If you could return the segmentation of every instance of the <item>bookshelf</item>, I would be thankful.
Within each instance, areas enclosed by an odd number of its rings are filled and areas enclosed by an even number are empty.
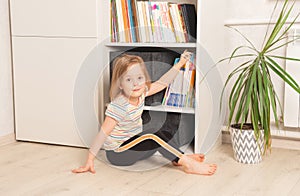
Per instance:
[[[109,72],[110,56],[110,52],[119,51],[125,51],[133,49],[137,47],[152,48],[158,47],[172,50],[182,54],[183,49],[188,49],[196,54],[196,63],[197,67],[206,66],[205,71],[207,71],[211,65],[209,61],[200,61],[206,56],[202,54],[203,47],[210,52],[217,54],[221,53],[222,47],[217,44],[224,42],[223,38],[223,9],[221,9],[223,3],[205,0],[186,0],[182,1],[176,0],[169,0],[170,3],[183,3],[194,4],[196,8],[197,18],[197,38],[196,43],[162,43],[158,42],[142,43],[137,42],[133,43],[119,42],[111,42],[110,35],[110,1],[105,1],[98,5],[99,13],[105,13],[98,17],[98,23],[99,43],[100,50],[104,54],[101,61],[103,65],[107,66],[102,79],[99,83],[100,89],[103,89],[99,93],[106,96],[109,91],[110,70]],[[197,68],[195,81],[196,85],[195,94],[196,101],[195,108],[178,108],[159,105],[151,106],[145,106],[144,111],[163,113],[168,112],[181,114],[188,118],[183,118],[188,124],[192,124],[193,132],[195,136],[194,145],[194,152],[198,153],[200,152],[204,153],[208,151],[208,149],[202,147],[205,142],[207,132],[214,128],[211,125],[214,117],[213,110],[215,110],[215,102],[212,98],[209,81],[204,81],[200,84],[202,72]],[[109,103],[109,97],[105,96],[100,103],[99,113],[100,119],[104,119],[105,104]],[[212,11],[215,7],[219,7],[220,12],[216,13]],[[215,37],[211,36],[214,31]],[[214,19],[210,22],[208,19]],[[159,0],[154,1],[159,3]],[[218,35],[222,35],[219,38]]]

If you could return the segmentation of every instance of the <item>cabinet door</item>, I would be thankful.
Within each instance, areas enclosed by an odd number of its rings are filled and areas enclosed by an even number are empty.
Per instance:
[[[11,0],[11,14],[12,34],[22,36],[61,36],[84,37],[97,37],[96,28],[96,0],[87,0],[89,1],[81,0]]]
[[[82,64],[90,52],[96,45],[96,39],[91,39],[35,38],[13,38],[14,81],[15,103],[16,131],[17,140],[23,140],[77,146],[88,146],[91,141],[82,141],[82,138],[93,138],[97,132],[98,128],[98,123],[89,121],[92,119],[80,119],[85,126],[85,137],[83,137],[81,130],[77,130],[78,122],[75,121],[73,103],[74,99],[73,95],[75,83],[78,78],[78,74],[82,69]],[[97,111],[95,107],[92,115],[96,115]],[[96,103],[90,103],[94,108]],[[84,92],[81,99],[84,99]]]

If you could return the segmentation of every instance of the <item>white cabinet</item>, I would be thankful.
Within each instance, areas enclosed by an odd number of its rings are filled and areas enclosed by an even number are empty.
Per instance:
[[[88,146],[92,137],[98,132],[98,122],[89,120],[87,117],[79,121],[82,123],[78,129],[78,119],[75,118],[73,103],[74,99],[73,95],[76,81],[80,69],[85,59],[96,46],[98,41],[97,26],[97,9],[96,0],[87,1],[81,0],[10,0],[10,5],[12,36],[12,49],[14,80],[16,132],[16,136],[17,140],[31,141],[78,146]],[[98,115],[98,105],[93,103],[89,104],[94,106],[93,114]],[[79,129],[84,129],[85,133],[83,136]],[[83,94],[82,97],[84,101],[88,95]]]
[[[83,37],[97,37],[96,14],[96,0],[22,0],[10,0],[11,4],[11,13],[12,35],[17,36],[60,36]]]
[[[14,85],[15,100],[16,134],[17,140],[23,140],[59,144],[79,146],[87,146],[81,140],[81,136],[78,130],[74,116],[73,105],[73,92],[76,80],[83,61],[96,44],[96,39],[76,39],[54,38],[49,39],[41,38],[18,38],[13,38]],[[94,123],[87,127],[87,134],[95,135],[97,131],[97,124]]]

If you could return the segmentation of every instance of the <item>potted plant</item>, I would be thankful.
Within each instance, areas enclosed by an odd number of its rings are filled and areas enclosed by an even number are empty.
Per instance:
[[[228,87],[228,83],[236,76],[236,79],[229,91],[229,100],[228,98],[229,110],[228,124],[231,128],[230,130],[236,161],[244,163],[259,163],[266,151],[271,149],[271,138],[270,117],[273,113],[277,127],[279,121],[277,111],[277,107],[280,103],[275,91],[270,73],[271,71],[289,85],[300,94],[300,89],[297,83],[282,67],[277,61],[284,60],[299,61],[300,67],[300,59],[273,55],[272,52],[279,49],[283,49],[287,45],[300,37],[294,37],[288,40],[287,33],[294,24],[299,15],[299,13],[291,23],[287,22],[294,5],[294,2],[290,5],[289,0],[285,0],[280,11],[278,18],[272,29],[269,31],[271,22],[269,23],[266,34],[264,36],[264,42],[261,50],[258,50],[247,37],[235,29],[247,42],[249,46],[239,46],[232,52],[231,56],[220,61],[243,58],[244,62],[239,64],[228,76],[224,86],[221,98],[223,98],[224,89]],[[248,52],[241,52],[241,49],[246,49]],[[272,16],[276,7],[275,5]]]

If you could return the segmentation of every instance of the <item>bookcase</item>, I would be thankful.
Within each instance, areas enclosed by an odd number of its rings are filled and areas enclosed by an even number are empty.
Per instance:
[[[100,4],[98,8],[102,14],[98,21],[99,45],[99,50],[103,55],[101,61],[102,66],[105,66],[103,77],[99,84],[101,90],[99,93],[104,96],[99,105],[99,116],[102,121],[104,118],[104,113],[106,105],[109,101],[108,93],[110,84],[111,64],[113,57],[122,52],[133,52],[138,55],[145,51],[154,53],[165,50],[180,54],[186,49],[192,52],[196,55],[196,67],[197,65],[195,84],[195,108],[189,108],[167,107],[162,106],[157,102],[153,101],[148,105],[146,99],[146,105],[144,109],[145,116],[147,122],[147,116],[150,112],[154,116],[162,119],[171,117],[175,119],[164,121],[171,123],[168,125],[157,125],[158,127],[163,126],[171,128],[177,127],[175,120],[179,115],[181,120],[181,127],[179,126],[180,131],[178,141],[180,145],[185,144],[189,139],[185,140],[185,137],[189,138],[194,135],[194,153],[207,152],[209,149],[209,145],[205,144],[207,137],[207,133],[216,127],[212,126],[212,121],[218,121],[219,119],[212,120],[215,116],[214,112],[216,105],[215,101],[219,94],[215,95],[211,94],[210,80],[219,80],[213,78],[213,76],[207,75],[207,79],[202,80],[204,74],[213,66],[213,59],[207,59],[207,56],[212,57],[207,54],[210,52],[215,52],[219,53],[222,49],[223,37],[217,37],[222,34],[223,28],[222,20],[223,18],[223,12],[213,13],[212,11],[215,7],[222,6],[222,3],[211,1],[189,0],[182,1],[176,0],[170,0],[167,2],[181,4],[186,3],[195,5],[197,16],[197,40],[193,42],[182,43],[170,42],[112,42],[111,33],[111,1],[105,1]],[[170,117],[168,114],[178,114],[177,116]],[[209,22],[210,18],[214,20]],[[151,106],[151,103],[156,104]],[[155,2],[161,2],[158,0]]]

